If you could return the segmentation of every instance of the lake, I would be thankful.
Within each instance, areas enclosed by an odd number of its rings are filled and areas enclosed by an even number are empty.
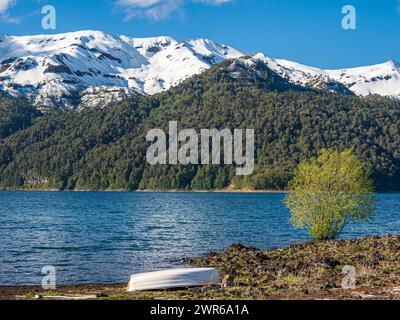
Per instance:
[[[179,265],[180,258],[203,255],[211,251],[220,251],[235,243],[240,243],[265,249],[279,247],[308,240],[307,234],[294,230],[288,221],[290,214],[283,204],[284,194],[262,193],[163,193],[33,192],[5,191],[0,193],[0,285],[41,285],[41,268],[48,265],[56,267],[58,284],[127,282],[131,274]],[[343,237],[360,237],[368,235],[400,234],[400,194],[377,194],[378,206],[375,218],[372,223],[347,226]]]

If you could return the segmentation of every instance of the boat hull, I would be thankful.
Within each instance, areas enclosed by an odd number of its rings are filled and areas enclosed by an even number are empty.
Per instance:
[[[128,292],[152,290],[174,289],[179,288],[198,287],[216,284],[220,283],[220,277],[218,271],[213,268],[188,268],[186,269],[175,269],[153,272],[132,275],[128,285]]]

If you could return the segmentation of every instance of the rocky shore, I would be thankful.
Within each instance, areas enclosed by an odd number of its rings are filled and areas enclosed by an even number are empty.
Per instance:
[[[393,299],[400,300],[400,236],[387,236],[352,240],[341,240],[309,243],[272,250],[260,250],[239,245],[231,246],[223,253],[211,253],[207,256],[181,261],[187,265],[216,267],[224,278],[223,284],[219,286],[169,291],[162,291],[126,293],[126,284],[59,286],[56,291],[44,291],[38,287],[0,287],[0,299],[70,299],[145,300],[230,299],[294,299],[298,300],[313,299]]]

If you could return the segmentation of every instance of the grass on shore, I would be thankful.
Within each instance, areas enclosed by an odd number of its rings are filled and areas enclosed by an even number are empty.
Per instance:
[[[233,281],[232,285],[224,289],[218,286],[214,287],[196,288],[173,291],[158,291],[130,293],[126,292],[126,284],[118,285],[88,285],[66,286],[59,287],[56,292],[43,292],[41,288],[29,287],[0,287],[0,298],[7,299],[23,298],[32,299],[39,294],[47,298],[57,295],[83,295],[98,294],[98,299],[113,300],[177,300],[194,299],[198,300],[239,299],[400,299],[400,237],[392,236],[360,239],[356,240],[344,240],[317,242],[291,246],[287,248],[271,250],[259,250],[238,245],[231,246],[223,253],[212,253],[205,257],[184,260],[185,264],[196,266],[213,267],[217,268],[221,275],[230,275]],[[353,266],[356,271],[356,289],[342,289],[342,281],[346,275],[342,273],[344,266]]]

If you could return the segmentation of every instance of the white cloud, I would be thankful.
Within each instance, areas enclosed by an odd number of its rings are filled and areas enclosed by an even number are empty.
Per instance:
[[[197,2],[209,3],[214,4],[222,4],[231,2],[234,0],[197,0]]]
[[[16,0],[0,0],[0,14],[2,14],[6,13],[8,9],[16,3]]]
[[[19,23],[19,18],[15,18],[10,16],[8,12],[9,9],[16,4],[17,0],[0,0],[0,20],[5,22],[8,23]]]
[[[126,20],[129,20],[135,17],[141,16],[145,16],[153,20],[158,20],[163,19],[169,16],[172,12],[181,10],[183,4],[183,0],[118,0],[117,3],[118,6],[125,8],[126,16]]]
[[[189,2],[202,3],[217,5],[233,2],[235,0],[117,0],[116,2],[117,6],[125,8],[126,14],[126,19],[129,20],[135,17],[140,16],[144,16],[149,18],[152,20],[158,20],[166,18],[172,13],[182,11],[185,4]]]
[[[116,3],[122,6],[128,6],[145,7],[143,8],[148,7],[157,4],[159,4],[164,1],[162,0],[120,0]]]

